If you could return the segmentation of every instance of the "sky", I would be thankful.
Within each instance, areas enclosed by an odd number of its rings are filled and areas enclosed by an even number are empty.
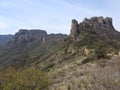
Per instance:
[[[120,31],[120,4],[120,0],[0,0],[0,34],[13,34],[19,31],[19,29],[38,29],[45,30],[49,33],[60,33],[69,34],[71,26],[71,21],[72,19],[76,19],[79,23],[80,22],[86,17],[89,18],[95,16],[112,17],[113,19],[113,24],[116,30]]]

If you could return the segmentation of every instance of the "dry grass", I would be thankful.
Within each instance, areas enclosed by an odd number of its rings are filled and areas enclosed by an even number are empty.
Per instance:
[[[89,84],[87,87],[88,87],[88,90],[119,90],[120,88],[120,73],[118,69],[116,68],[112,69],[114,68],[104,68],[100,69],[96,69],[95,71],[91,72],[90,73],[87,77],[86,81],[87,80]]]
[[[53,85],[52,85],[50,90],[120,90],[120,61],[118,60],[115,65],[110,65],[106,63],[109,61],[104,60],[99,61],[101,62],[96,62],[92,63],[92,62],[82,65],[84,64],[80,64],[81,62],[81,60],[77,59],[79,60],[76,60],[68,64],[68,63],[62,67],[58,68],[55,69],[50,72],[52,80],[53,80]],[[105,64],[104,67],[98,64]]]

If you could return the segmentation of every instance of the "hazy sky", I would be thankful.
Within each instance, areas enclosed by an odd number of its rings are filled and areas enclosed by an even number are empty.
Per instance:
[[[0,34],[12,34],[16,32],[20,29],[22,28],[27,29],[33,29],[35,28],[45,30],[49,33],[65,33],[69,34],[70,29],[71,25],[71,20],[74,19],[78,20],[78,22],[80,22],[86,17],[91,18],[89,17],[96,16],[102,16],[106,17],[107,16],[112,17],[114,22],[113,23],[116,29],[120,31],[120,0],[0,0]]]

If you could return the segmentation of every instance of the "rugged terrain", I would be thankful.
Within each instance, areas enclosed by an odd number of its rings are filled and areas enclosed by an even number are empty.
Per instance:
[[[119,60],[120,42],[120,32],[116,31],[112,23],[112,18],[108,17],[105,18],[101,17],[93,17],[89,19],[85,18],[82,22],[78,23],[78,21],[74,19],[72,21],[70,35],[58,34],[47,34],[47,32],[43,30],[32,30],[20,29],[14,36],[11,40],[2,46],[1,45],[0,52],[0,65],[4,67],[11,66],[17,68],[36,67],[40,69],[41,70],[48,72],[49,77],[51,82],[50,89],[51,90],[116,90],[120,89],[120,84],[119,75],[120,73],[118,68],[120,59]]]
[[[4,66],[19,66],[19,65],[23,67],[24,66],[26,66],[33,63],[37,63],[39,60],[41,58],[42,58],[48,54],[48,55],[53,52],[51,51],[54,46],[55,46],[63,42],[67,35],[61,34],[47,34],[47,32],[43,30],[40,30],[36,29],[32,30],[20,29],[8,43],[4,44],[4,46],[1,46],[0,55],[1,59],[0,57],[0,64]],[[40,60],[41,61],[43,59]]]

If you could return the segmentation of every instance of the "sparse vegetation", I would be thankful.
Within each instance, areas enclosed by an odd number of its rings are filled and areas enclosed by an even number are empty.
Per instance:
[[[29,68],[22,70],[18,70],[18,71],[13,68],[9,67],[9,68],[5,70],[1,70],[0,75],[0,90],[45,90],[43,89],[48,90],[48,87],[50,83],[49,82],[47,75],[48,74],[44,72],[34,68]]]
[[[89,56],[85,58],[82,62],[82,64],[84,64],[88,62],[92,61],[96,58],[93,56]]]
[[[119,77],[120,72],[119,72],[118,68],[102,68],[100,69],[96,69],[95,71],[91,72],[90,73],[87,77],[87,80],[86,80],[89,84],[87,86],[88,89],[85,90],[118,90],[120,86],[120,75]]]
[[[95,50],[95,54],[96,54],[98,59],[103,58],[105,58],[107,53],[107,43],[103,42],[104,41],[99,41],[96,45]]]

